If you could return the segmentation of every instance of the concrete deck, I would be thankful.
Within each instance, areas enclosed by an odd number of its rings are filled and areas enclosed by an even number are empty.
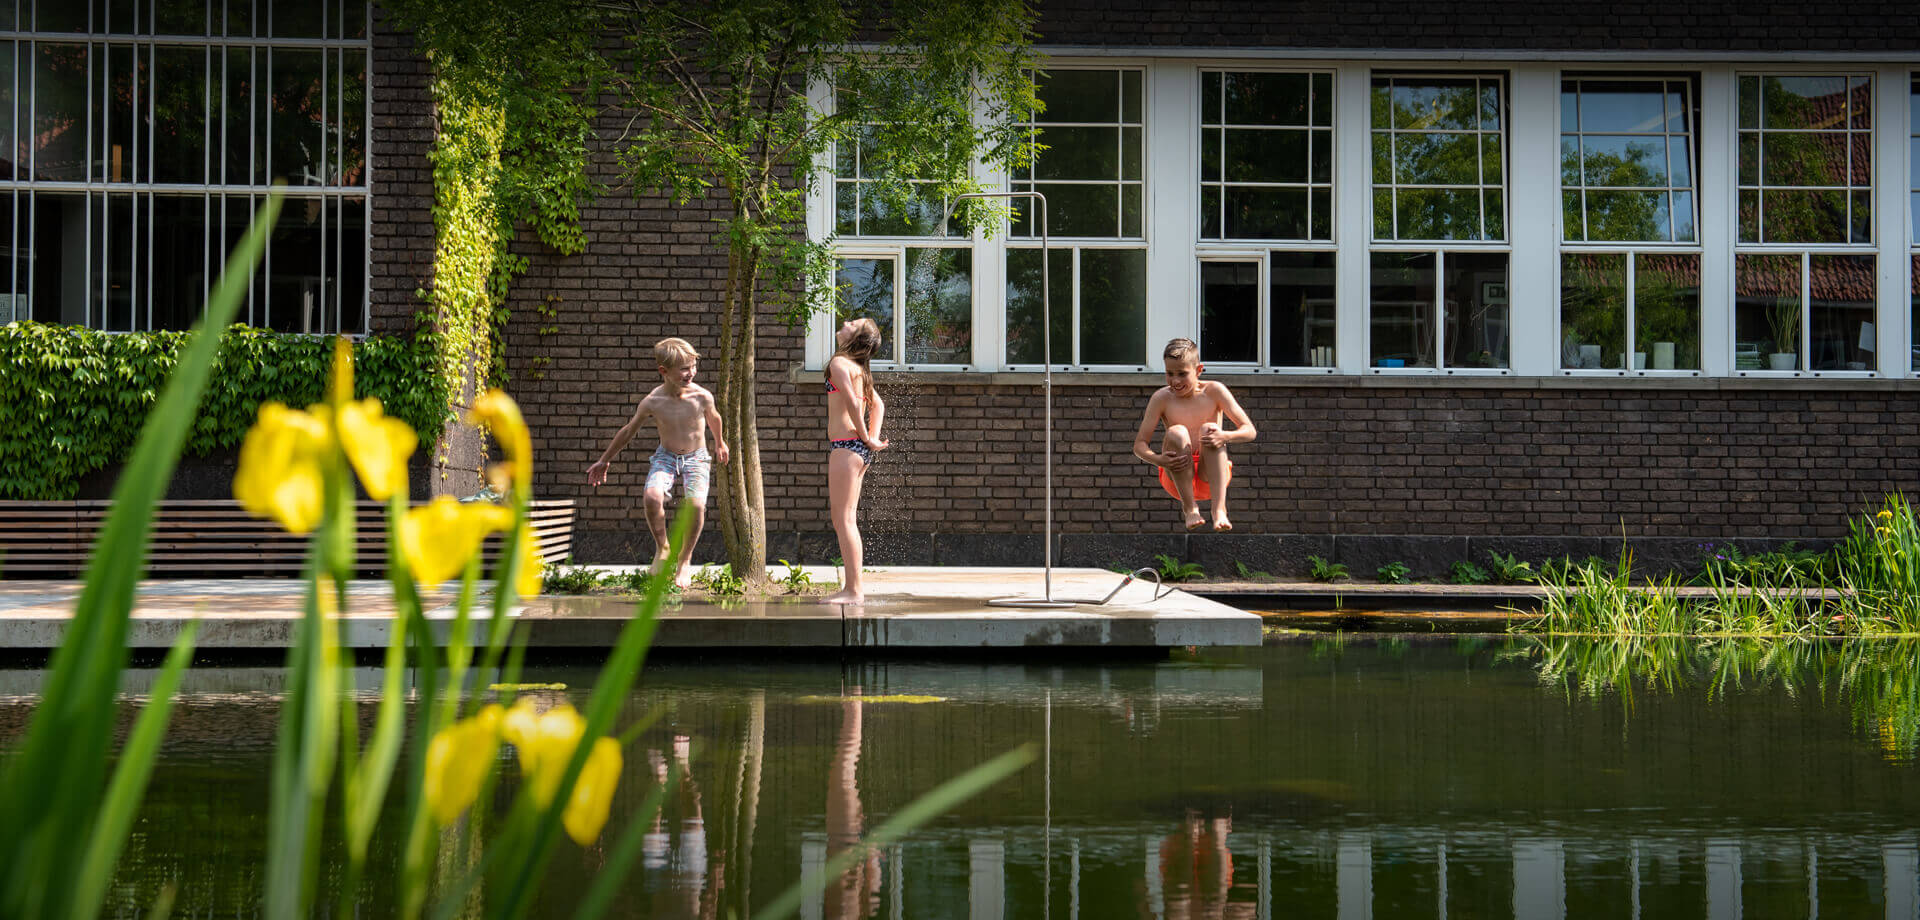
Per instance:
[[[1261,618],[1179,590],[1153,601],[1151,583],[1135,582],[1104,606],[1085,605],[1063,609],[1026,609],[989,606],[991,597],[1042,595],[1042,571],[1029,568],[898,567],[873,569],[867,576],[867,602],[862,605],[827,605],[810,596],[710,601],[699,591],[666,607],[654,646],[663,648],[966,649],[1028,647],[1141,649],[1183,646],[1259,645]],[[148,581],[140,586],[129,637],[133,648],[166,648],[188,620],[200,620],[198,644],[202,649],[269,650],[288,646],[301,610],[303,584],[289,579]],[[509,613],[527,627],[529,649],[610,648],[634,610],[634,598],[607,596],[543,596],[529,599]],[[81,588],[76,581],[0,581],[0,650],[44,650],[58,646]],[[342,625],[342,643],[349,648],[383,648],[389,636],[393,605],[384,581],[356,581],[349,584],[349,609]],[[1122,577],[1101,569],[1053,569],[1053,598],[1098,599],[1112,591]],[[422,596],[442,642],[454,616],[455,592],[445,587]],[[831,569],[810,572],[818,582],[833,579]],[[475,603],[476,618],[486,616],[483,598]]]

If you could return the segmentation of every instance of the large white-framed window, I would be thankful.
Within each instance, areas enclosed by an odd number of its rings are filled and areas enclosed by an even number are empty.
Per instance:
[[[1873,237],[1873,83],[1871,74],[1829,73],[1740,73],[1737,79],[1738,181],[1738,225],[1734,256],[1733,367],[1735,374],[1866,373],[1874,371],[1877,254]]]
[[[1333,370],[1336,343],[1334,213],[1336,162],[1334,136],[1334,74],[1331,70],[1199,69],[1197,340],[1204,360],[1215,369]]]
[[[1510,365],[1511,328],[1506,213],[1506,75],[1499,73],[1396,73],[1375,71],[1370,94],[1372,159],[1373,238],[1369,254],[1367,354],[1369,367],[1376,373],[1404,370],[1506,372]]]
[[[1051,355],[1043,355],[1041,233],[1034,205],[1016,200],[1005,250],[1005,362],[1012,367],[1135,368],[1146,365],[1148,208],[1146,204],[1145,117],[1146,68],[1142,67],[1053,66],[1036,77],[1037,93],[1046,110],[1027,126],[1044,148],[1030,165],[1008,178],[1012,191],[1037,191],[1047,198],[1049,245],[1046,270],[1050,275]]]
[[[1560,98],[1560,175],[1562,207],[1559,277],[1559,367],[1566,373],[1597,370],[1613,373],[1701,372],[1701,250],[1698,229],[1698,79],[1693,76],[1614,73],[1563,77]]]
[[[872,358],[876,366],[898,369],[965,369],[971,366],[975,323],[974,250],[957,224],[946,219],[947,202],[931,191],[931,184],[909,178],[906,201],[891,200],[875,191],[877,185],[871,164],[875,143],[872,131],[855,131],[853,141],[833,144],[831,176],[837,318],[871,317],[882,330],[882,345]]]
[[[246,4],[77,4],[30,0],[0,11],[0,170],[0,221],[10,259],[0,274],[0,321],[27,319],[125,331],[187,328],[197,319],[212,282],[266,195],[279,182],[288,199],[238,319],[250,324],[287,332],[358,333],[367,330],[370,183],[367,168],[371,44],[368,3],[277,0]]]

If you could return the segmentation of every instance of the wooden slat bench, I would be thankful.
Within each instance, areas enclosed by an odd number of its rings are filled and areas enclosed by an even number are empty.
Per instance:
[[[165,578],[278,576],[298,576],[305,565],[308,538],[286,533],[273,521],[253,517],[231,500],[163,500],[149,542],[149,575]],[[81,575],[111,503],[102,499],[46,502],[0,501],[0,578],[71,578]],[[549,563],[562,561],[570,554],[575,512],[574,500],[534,500],[529,512],[540,557]],[[385,505],[364,501],[356,504],[356,559],[362,575],[376,575],[384,570],[386,551]],[[488,540],[486,555],[491,562],[500,542],[498,535]]]

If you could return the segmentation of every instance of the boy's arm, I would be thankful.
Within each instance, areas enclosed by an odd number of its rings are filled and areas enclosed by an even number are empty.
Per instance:
[[[1171,467],[1178,461],[1192,462],[1189,457],[1178,454],[1161,453],[1152,449],[1151,440],[1163,413],[1164,390],[1155,393],[1148,403],[1132,447],[1133,454],[1140,460],[1159,467]]]
[[[635,414],[615,435],[610,444],[598,460],[587,468],[587,478],[590,486],[597,486],[604,483],[608,470],[608,463],[634,436],[650,413],[644,399],[636,406]]]
[[[1217,448],[1230,444],[1252,442],[1257,436],[1257,432],[1246,413],[1228,389],[1222,383],[1209,383],[1209,390],[1226,419],[1235,426],[1230,430],[1219,427],[1212,427],[1203,432],[1201,438],[1206,445]]]
[[[723,434],[721,418],[717,411],[717,403],[710,394],[706,400],[706,424],[711,431],[715,442],[715,458],[719,464],[729,463],[730,453]]]

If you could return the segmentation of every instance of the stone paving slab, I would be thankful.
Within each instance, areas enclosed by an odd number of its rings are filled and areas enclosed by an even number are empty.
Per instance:
[[[828,605],[806,596],[711,601],[698,592],[666,607],[656,638],[656,647],[717,648],[796,647],[800,648],[933,649],[1038,647],[1139,648],[1260,644],[1260,617],[1182,591],[1172,591],[1156,599],[1151,583],[1135,581],[1102,606],[1086,604],[1064,609],[1027,609],[990,606],[991,597],[1046,595],[1042,569],[901,567],[873,569],[867,576],[868,599],[864,605]],[[287,647],[301,612],[303,583],[289,579],[147,581],[140,584],[129,640],[135,648],[166,648],[188,620],[200,620],[200,648],[266,650]],[[608,648],[634,613],[635,598],[609,596],[543,596],[527,599],[508,613],[527,627],[529,648]],[[78,582],[0,581],[0,649],[51,649],[60,642],[80,591]],[[384,581],[349,582],[349,610],[342,629],[342,645],[353,648],[384,647],[392,620],[391,596]],[[1051,598],[1094,601],[1112,593],[1122,577],[1100,569],[1053,569]],[[449,585],[422,595],[439,641],[444,641],[454,615],[455,593]],[[834,579],[831,568],[809,573],[819,582]],[[485,597],[475,600],[475,618],[486,616]]]

